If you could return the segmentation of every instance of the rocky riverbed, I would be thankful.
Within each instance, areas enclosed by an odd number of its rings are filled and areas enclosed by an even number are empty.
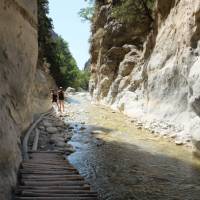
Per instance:
[[[192,149],[187,147],[173,144],[174,138],[167,137],[153,134],[139,123],[126,116],[119,112],[113,111],[107,107],[91,104],[89,95],[84,93],[79,93],[69,96],[66,106],[67,116],[63,118],[65,123],[70,125],[73,135],[69,143],[74,147],[75,151],[69,157],[70,162],[74,165],[92,186],[94,190],[98,192],[102,200],[170,200],[198,200],[200,193],[200,161],[193,156]]]
[[[93,190],[98,192],[101,200],[175,200],[199,200],[200,192],[200,161],[194,157],[190,148],[174,144],[172,138],[153,134],[142,126],[142,124],[120,113],[103,106],[92,104],[90,97],[87,93],[77,93],[69,95],[65,105],[66,114],[55,113],[43,119],[34,131],[40,131],[39,146],[39,151],[55,150],[64,151],[72,165],[79,170],[80,173],[92,187]],[[34,140],[33,133],[30,139],[30,151]]]
[[[32,147],[34,142],[34,138],[36,134],[36,132],[39,132],[38,149],[38,150],[43,151],[51,151],[55,150],[58,151],[62,151],[68,155],[74,152],[72,145],[68,144],[68,143],[72,137],[73,133],[72,129],[74,128],[70,126],[70,124],[64,122],[64,117],[59,115],[55,113],[53,113],[53,114],[46,117],[39,123],[33,133],[31,134],[30,139],[29,146],[29,150],[32,150]]]

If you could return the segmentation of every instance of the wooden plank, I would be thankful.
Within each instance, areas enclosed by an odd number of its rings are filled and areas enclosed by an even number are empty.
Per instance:
[[[33,161],[37,162],[37,160],[43,160],[54,161],[54,162],[58,161],[62,161],[65,159],[61,157],[55,157],[57,156],[52,157],[48,156],[41,157],[43,156],[31,156],[31,160],[35,160]]]
[[[64,154],[64,151],[59,151],[56,150],[52,151],[28,151],[28,152],[30,155],[35,154]]]
[[[27,170],[47,170],[45,169],[54,170],[70,170],[74,171],[75,169],[75,171],[77,170],[73,167],[69,165],[67,166],[58,166],[60,165],[55,166],[41,165],[34,165],[36,166],[26,165],[22,164],[23,169],[22,167],[22,169]]]
[[[24,174],[20,177],[23,179],[24,178],[36,179],[41,178],[67,178],[65,179],[70,178],[84,178],[82,176],[78,175],[34,175],[30,174],[26,175],[28,174]]]
[[[22,164],[23,169],[24,168],[28,167],[26,168],[35,168],[33,167],[38,168],[39,168],[43,169],[48,167],[49,168],[53,168],[51,169],[58,168],[64,168],[68,167],[71,168],[75,168],[69,164],[50,164],[52,165],[48,164]]]
[[[49,191],[56,190],[66,190],[64,191],[71,190],[90,190],[90,186],[89,185],[79,186],[23,186],[22,185],[18,186],[18,189],[21,190],[30,190],[28,189],[37,190],[51,190]]]
[[[43,162],[45,160],[47,162],[55,163],[59,163],[60,161],[60,163],[66,161],[63,159],[56,159],[50,158],[52,159],[46,158],[47,159],[43,158],[34,158],[29,161],[34,161],[36,163]]]
[[[33,158],[22,163],[22,168],[19,170],[21,179],[21,184],[17,187],[15,200],[97,200],[97,193],[90,191],[90,186],[86,184],[83,177],[79,175],[78,171],[69,163],[69,161],[64,158],[62,154],[59,155],[54,153],[50,154],[43,153],[37,153],[33,152],[30,157]]]
[[[62,194],[54,193],[41,193],[33,192],[26,191],[22,192],[21,196],[26,197],[26,196],[29,197],[97,197],[97,194],[95,193],[76,193],[64,194],[60,193]]]
[[[44,117],[47,115],[51,114],[52,112],[52,108],[51,110],[45,113],[40,115],[40,116],[31,126],[26,133],[23,141],[23,146],[22,144],[23,148],[22,147],[23,151],[23,155],[25,160],[28,160],[29,159],[28,150],[28,142],[30,135],[34,129],[39,123],[43,118]]]
[[[50,171],[46,171],[42,172],[31,172],[31,174],[44,175],[67,175],[78,174],[78,172],[76,171],[72,171],[74,172],[70,171],[61,171],[57,172],[53,171],[49,172]],[[30,174],[30,172],[28,171],[20,171],[21,174]]]
[[[44,174],[48,173],[52,173],[57,172],[55,173],[59,172],[57,173],[61,172],[59,173],[63,172],[63,174],[66,172],[77,172],[77,170],[75,169],[29,169],[25,168],[27,169],[20,169],[20,173],[40,173],[40,174],[44,173]]]
[[[37,190],[29,189],[27,190],[19,190],[15,192],[18,194],[24,194],[24,192],[28,192],[39,193],[46,193],[53,194],[51,193],[56,194],[94,194],[98,195],[97,194],[96,192],[92,192],[89,190],[41,190],[43,189]]]
[[[56,153],[50,153],[52,154],[46,153],[34,153],[29,155],[32,157],[34,156],[37,157],[35,156],[41,157],[45,157],[50,156],[48,157],[52,156],[50,157],[57,157],[55,156],[59,157],[58,156],[61,158],[64,158],[63,154],[60,154],[60,155]]]
[[[61,177],[57,178],[57,177],[55,178],[51,177],[45,178],[47,177],[39,177],[41,178],[37,177],[39,178],[22,178],[21,180],[22,182],[27,181],[31,181],[29,180],[36,181],[41,181],[39,182],[46,181],[64,181],[73,180],[75,181],[80,180],[84,180],[84,178],[82,177],[71,177],[65,178],[67,177]]]
[[[24,162],[24,164],[39,164],[54,165],[63,165],[70,164],[70,163],[64,160],[58,161],[52,160],[54,161],[50,160],[52,161],[46,160],[42,159],[44,160],[36,160],[38,161],[32,160],[27,161],[29,162]]]
[[[53,185],[60,186],[82,186],[86,183],[83,181],[50,181],[52,182],[46,181],[41,182],[39,181],[24,181],[23,183],[24,185],[35,186],[55,186]]]
[[[32,149],[34,151],[36,151],[38,147],[39,136],[40,134],[39,130],[36,128],[35,131],[35,135],[33,144]]]
[[[99,200],[95,197],[16,197],[15,200]]]
[[[47,163],[36,163],[32,162],[34,163],[22,163],[22,166],[37,166],[44,167],[48,166],[49,167],[53,167],[58,166],[56,167],[63,166],[67,166],[67,165],[72,167],[72,165],[71,164],[66,162],[54,163],[49,163],[51,162]]]

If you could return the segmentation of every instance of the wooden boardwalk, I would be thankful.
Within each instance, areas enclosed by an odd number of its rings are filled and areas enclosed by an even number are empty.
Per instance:
[[[30,159],[22,162],[21,167],[19,171],[20,180],[16,190],[15,200],[97,200],[97,193],[90,191],[90,186],[86,184],[83,178],[79,174],[77,170],[66,160],[61,152],[48,152],[50,151],[42,152],[37,151],[33,152],[29,152]]]

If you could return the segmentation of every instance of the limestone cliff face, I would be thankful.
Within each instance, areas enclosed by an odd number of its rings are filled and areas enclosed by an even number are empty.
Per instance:
[[[155,7],[155,20],[153,26],[153,30],[149,31],[148,22],[143,23],[140,27],[126,27],[126,30],[122,30],[123,24],[119,24],[110,17],[110,9],[112,9],[112,1],[108,1],[98,7],[93,24],[93,32],[91,48],[92,56],[90,89],[93,99],[109,105],[116,109],[118,109],[144,123],[146,128],[153,129],[155,133],[159,132],[174,138],[177,140],[181,139],[183,143],[191,140],[192,136],[195,144],[200,146],[197,141],[199,141],[200,137],[199,129],[200,125],[200,86],[199,82],[200,76],[200,42],[200,0],[164,0],[162,1],[157,1]],[[141,42],[143,46],[141,49]]]
[[[16,183],[16,175],[21,159],[21,154],[20,147],[21,143],[20,138],[22,134],[32,121],[34,112],[38,112],[34,104],[35,97],[33,97],[34,91],[38,88],[44,87],[35,85],[35,83],[42,79],[35,76],[40,72],[36,71],[38,53],[37,36],[37,0],[1,0],[0,3],[0,138],[1,142],[0,149],[0,200],[6,200],[11,199],[11,192]],[[48,107],[47,103],[45,103],[42,108],[41,112],[47,109]]]

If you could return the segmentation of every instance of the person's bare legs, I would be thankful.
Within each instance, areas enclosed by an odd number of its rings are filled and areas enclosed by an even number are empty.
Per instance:
[[[63,100],[59,100],[59,109],[61,113],[64,112],[64,101]]]
[[[64,101],[62,99],[61,104],[61,109],[63,113],[64,111]]]
[[[61,102],[60,99],[58,104],[59,108],[59,111],[62,112],[61,109]]]
[[[57,101],[56,104],[59,112],[59,103]]]

